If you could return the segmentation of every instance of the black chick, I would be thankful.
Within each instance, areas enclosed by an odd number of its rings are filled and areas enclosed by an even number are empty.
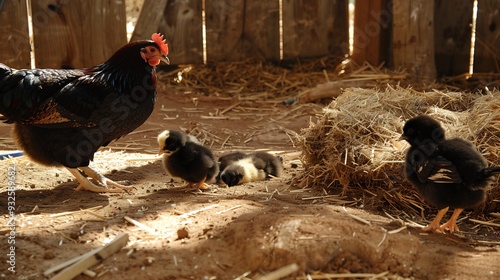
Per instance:
[[[490,185],[493,174],[500,173],[500,167],[487,167],[487,161],[477,150],[471,142],[459,138],[445,139],[445,131],[437,121],[426,115],[420,115],[407,121],[403,129],[401,140],[407,140],[411,146],[406,155],[405,168],[406,177],[410,181],[429,204],[438,208],[439,212],[431,223],[422,230],[427,231],[434,231],[439,230],[443,232],[447,228],[450,232],[459,231],[456,221],[461,212],[467,208],[475,208],[484,202],[486,198],[486,189]],[[450,207],[455,209],[450,219],[441,226],[440,221]]]
[[[220,176],[223,182],[230,186],[232,186],[248,182],[261,181],[272,176],[277,177],[281,176],[283,169],[283,165],[281,157],[277,157],[267,152],[259,151],[247,155],[243,158],[230,164],[221,172]]]
[[[166,130],[158,135],[157,139],[160,147],[160,154],[163,154],[163,163],[166,170],[171,176],[180,178],[187,181],[186,188],[196,187],[198,189],[205,189],[209,187],[204,183],[211,180],[218,174],[218,165],[214,156],[210,149],[202,145],[193,137],[181,131],[173,130]]]

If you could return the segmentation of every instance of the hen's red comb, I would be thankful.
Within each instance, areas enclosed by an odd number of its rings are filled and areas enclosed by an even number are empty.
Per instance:
[[[163,55],[168,55],[168,46],[166,42],[166,39],[162,39],[165,37],[159,33],[156,33],[152,34],[152,39],[159,47]]]

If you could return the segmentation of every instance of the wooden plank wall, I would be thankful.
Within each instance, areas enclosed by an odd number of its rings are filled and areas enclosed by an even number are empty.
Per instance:
[[[203,63],[205,54],[208,62],[230,61],[254,58],[271,61],[346,54],[348,50],[348,0],[281,0],[282,8],[279,0],[260,1],[242,0],[146,0],[132,39],[149,39],[151,33],[159,31],[164,34],[170,45],[170,58],[173,64]],[[434,64],[437,73],[436,77],[460,75],[469,71],[470,43],[473,2],[448,0],[357,0],[353,59],[359,63],[366,61],[373,64],[393,65],[397,68],[404,68],[420,77],[432,80]],[[34,53],[37,67],[48,68],[73,68],[88,67],[103,62],[115,51],[126,43],[126,29],[125,0],[89,0],[85,1],[53,0],[31,0],[34,38]],[[0,13],[0,23],[3,31],[0,35],[0,61],[16,68],[30,68],[30,49],[27,18],[28,8],[24,0],[5,1]],[[500,0],[478,0],[474,65],[474,73],[500,72],[499,54],[500,44]],[[370,41],[356,39],[356,34],[368,33]],[[205,13],[206,33],[206,46],[203,41],[203,13]]]
[[[169,58],[172,64],[178,64],[187,62],[195,64],[199,64],[203,63],[203,48],[202,25],[202,1],[196,0],[186,0],[180,1],[172,0],[168,0],[164,10],[163,16],[160,21],[158,31],[164,35],[169,45]]]
[[[139,40],[144,40],[151,39],[151,35],[156,32],[158,32],[158,27],[160,23],[164,17],[164,13],[157,12],[159,11],[165,11],[165,8],[167,5],[168,0],[144,0],[141,12],[138,18],[132,35],[130,41],[133,42]]]
[[[283,0],[282,8],[283,18],[283,53],[284,59],[299,57],[305,58],[314,57],[321,57],[329,54],[334,55],[340,55],[346,50],[341,48],[348,40],[348,0]]]
[[[488,73],[491,72],[500,73],[500,1],[496,0],[478,0],[478,8],[476,26],[476,38],[474,62],[474,72]]]
[[[390,0],[357,0],[354,13],[353,47],[352,58],[358,65],[362,65],[365,61],[373,65],[377,66],[383,63],[387,67],[392,66],[392,51],[391,36],[393,15],[392,10],[392,4]]]
[[[437,72],[437,76],[453,76],[468,73],[469,69],[471,43],[472,25],[473,1],[440,0],[436,0],[434,17],[435,27],[434,37],[435,41],[435,57]],[[453,7],[453,13],[450,12],[450,7]]]
[[[26,0],[12,0],[10,1],[4,1],[4,4],[0,11],[0,25],[2,28],[2,32],[0,32],[0,63],[3,63],[11,67],[20,69],[25,68],[30,68],[31,64],[30,53],[31,48],[29,42],[28,22]]]
[[[394,1],[393,10],[394,17],[393,22],[393,48],[394,66],[398,69],[404,69],[413,76],[415,80],[423,82],[432,82],[436,77],[436,72],[434,52],[434,2],[426,0],[402,0],[398,1]]]
[[[258,57],[268,60],[279,60],[280,51],[279,22],[279,1],[274,0],[270,1],[223,0],[221,1],[206,1],[205,9],[206,17],[206,40],[207,62],[242,60],[252,57]]]
[[[126,28],[125,1],[119,0],[58,1],[49,0],[32,1],[32,10],[36,68],[76,68],[89,67],[103,62],[108,58],[118,49],[127,43]]]

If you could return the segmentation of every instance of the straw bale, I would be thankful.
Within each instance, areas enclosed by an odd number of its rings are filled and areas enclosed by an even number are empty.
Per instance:
[[[300,137],[304,170],[294,178],[294,183],[299,187],[321,188],[328,191],[359,198],[364,205],[376,207],[389,205],[394,209],[421,213],[428,207],[403,176],[404,158],[409,145],[404,141],[399,140],[405,120],[420,114],[428,114],[440,121],[446,131],[448,137],[462,137],[474,142],[492,165],[500,165],[498,149],[500,132],[500,91],[495,91],[485,95],[479,95],[468,93],[433,90],[428,92],[420,92],[407,88],[387,86],[384,90],[356,88],[347,88],[342,95],[325,107],[317,122],[302,130]],[[493,188],[485,209],[492,210],[500,207],[494,200],[500,199],[500,188]]]

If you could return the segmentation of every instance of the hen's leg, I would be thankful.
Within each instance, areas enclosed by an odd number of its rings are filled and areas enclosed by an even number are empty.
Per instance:
[[[447,207],[438,211],[437,215],[436,216],[432,222],[427,226],[421,229],[424,231],[433,232],[434,232],[439,229],[440,231],[440,222],[441,220],[448,210],[448,207]]]
[[[444,232],[445,229],[448,229],[452,234],[456,229],[456,231],[460,231],[456,222],[460,213],[465,209],[456,208],[458,209],[455,209],[451,217],[447,222],[440,226],[440,230]]]
[[[109,187],[113,187],[127,190],[131,190],[134,188],[132,187],[123,185],[113,181],[110,179],[88,167],[80,167],[81,170],[86,174],[104,186]]]
[[[80,184],[79,185],[76,189],[76,191],[80,190],[81,188],[94,192],[122,192],[122,190],[120,189],[108,189],[96,186],[96,185],[91,182],[83,175],[81,173],[78,169],[74,168],[67,168],[70,173],[75,177]]]

